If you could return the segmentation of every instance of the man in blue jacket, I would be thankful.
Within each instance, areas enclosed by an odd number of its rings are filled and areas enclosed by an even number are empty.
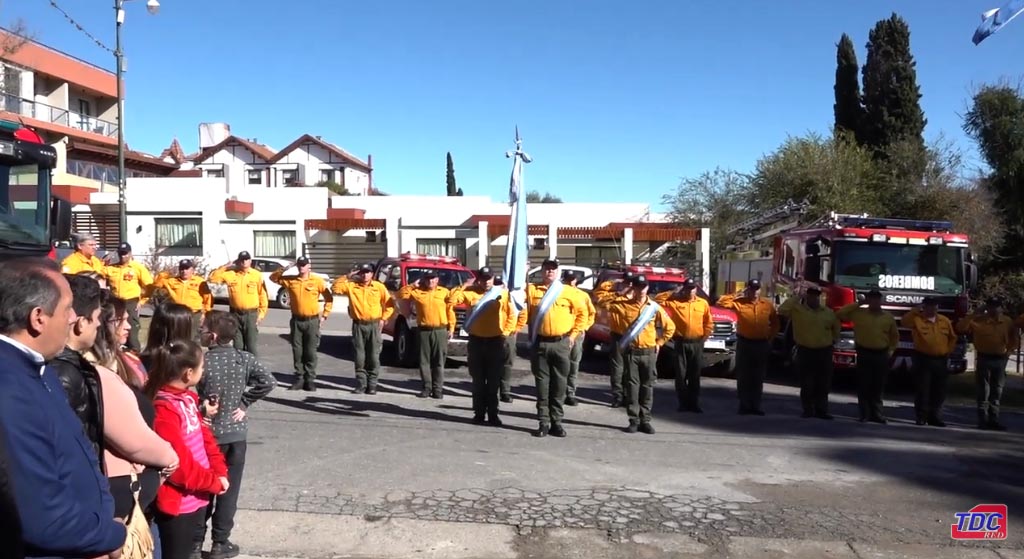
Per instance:
[[[36,259],[23,259],[5,263],[0,269],[0,364],[0,431],[6,446],[10,484],[21,525],[21,537],[27,557],[79,558],[105,555],[117,559],[126,536],[125,526],[113,517],[113,504],[106,478],[100,474],[97,458],[78,420],[68,404],[60,382],[44,363],[58,354],[65,345],[70,324],[75,318],[69,285],[53,263]]]

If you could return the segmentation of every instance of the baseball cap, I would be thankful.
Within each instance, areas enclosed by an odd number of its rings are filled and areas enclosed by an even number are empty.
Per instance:
[[[622,279],[625,281],[630,281],[634,278],[635,274],[631,271],[625,271]]]
[[[562,271],[561,278],[564,281],[570,281],[576,278],[576,275],[574,271],[567,269]]]
[[[310,260],[306,257],[302,256],[296,259],[296,266],[299,267],[303,267],[310,264]]]
[[[362,273],[365,272],[373,272],[373,265],[368,263],[362,263],[364,264],[360,264],[358,268],[358,272]]]
[[[503,276],[500,274],[498,274],[494,276],[494,284],[497,285],[502,285],[504,284],[503,280]]]
[[[426,269],[422,275],[421,277],[425,278],[426,279],[430,279],[437,278],[438,276],[437,271],[433,269]]]
[[[757,278],[749,280],[749,281],[746,286],[748,289],[752,289],[756,290],[761,288],[761,283]]]
[[[493,277],[493,273],[491,268],[485,266],[481,268],[477,271],[475,275],[479,278],[484,279]]]
[[[881,298],[882,296],[882,292],[877,289],[871,289],[866,295],[867,298]]]
[[[685,290],[691,290],[696,289],[697,286],[696,282],[692,279],[687,278],[682,284],[682,289]]]
[[[236,261],[240,261],[251,260],[251,256],[249,252],[247,251],[242,251],[238,253],[238,255]]]
[[[542,263],[542,268],[556,268],[560,265],[558,259],[545,259]]]
[[[184,259],[179,262],[179,269],[184,270],[194,268],[194,262],[190,259]]]
[[[638,287],[642,287],[648,285],[646,276],[641,274],[642,275],[637,275],[631,279],[631,285]]]
[[[125,242],[120,244],[117,250],[118,254],[123,255],[127,254],[132,252],[132,248],[129,243]]]
[[[922,301],[922,305],[925,306],[930,306],[937,305],[939,301],[935,298],[930,296],[926,296]]]

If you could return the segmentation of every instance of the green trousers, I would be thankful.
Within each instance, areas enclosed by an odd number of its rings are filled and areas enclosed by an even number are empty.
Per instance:
[[[257,355],[258,334],[257,320],[258,314],[258,310],[241,311],[231,310],[238,322],[239,327],[234,340],[235,348],[250,352],[254,355]]]
[[[657,348],[636,348],[628,347],[622,351],[624,370],[623,378],[625,399],[629,421],[633,423],[649,423],[652,417],[652,413],[654,385],[653,380],[656,375]]]
[[[560,424],[564,415],[563,404],[565,399],[566,381],[570,365],[570,347],[569,338],[565,336],[557,340],[540,337],[533,345],[531,352],[531,369],[535,379],[537,394],[537,408],[538,418],[541,425]]]
[[[364,389],[375,388],[378,380],[382,342],[380,327],[380,320],[374,321],[353,321],[352,333],[355,358],[354,359],[355,372],[357,383],[357,389]]]
[[[871,349],[864,347],[857,347],[857,363],[856,367],[858,383],[858,402],[861,419],[880,419],[885,417],[883,399],[885,385],[890,366],[890,358],[888,349]]]
[[[978,413],[979,423],[997,422],[999,418],[1001,397],[1005,383],[1008,358],[1006,356],[978,354],[976,358],[976,380]]]
[[[427,327],[418,327],[419,359],[419,368],[424,391],[432,392],[435,396],[442,394],[444,382],[444,367],[446,362],[448,339],[448,330],[447,326],[433,328]]]
[[[676,338],[673,344],[675,355],[674,365],[675,373],[675,388],[679,405],[683,407],[691,408],[699,405],[700,386],[703,363],[704,343],[702,339],[691,340]]]
[[[320,339],[320,317],[300,318],[293,316],[290,321],[290,330],[294,368],[297,376],[306,383],[310,384],[315,381],[317,373],[318,350]]]
[[[937,357],[915,352],[913,359],[913,366],[917,385],[915,403],[915,412],[918,420],[941,419],[947,388],[949,373],[947,366],[948,358],[944,356]]]
[[[797,365],[801,384],[800,395],[803,411],[808,414],[824,415],[828,413],[829,401],[828,402],[832,381],[834,368],[833,361],[833,346],[822,348],[811,348],[799,346],[797,350]]]
[[[575,397],[576,393],[576,385],[580,364],[582,360],[584,336],[580,335],[576,342],[571,346],[569,357],[569,369],[566,381],[566,397]]]
[[[516,350],[517,336],[514,332],[512,335],[505,338],[504,347],[504,353],[503,370],[500,385],[500,396],[509,396],[511,393],[511,382],[513,366],[513,361],[517,352]]]
[[[126,310],[131,328],[127,345],[129,349],[137,353],[141,351],[139,336],[141,330],[138,310],[139,302],[139,298],[125,300]]]
[[[192,334],[193,340],[199,340],[199,333],[201,328],[202,318],[203,312],[193,312],[191,316]]]
[[[611,367],[610,376],[610,382],[612,395],[613,399],[622,400],[624,395],[623,390],[623,377],[624,365],[622,351],[619,346],[622,335],[615,333],[610,333],[611,342],[610,363]]]
[[[736,357],[736,367],[737,389],[740,412],[762,411],[763,382],[765,378],[771,347],[769,340],[755,340],[747,338],[739,338],[737,342]]]
[[[472,392],[473,412],[476,417],[483,417],[485,414],[497,418],[500,386],[502,382],[507,347],[504,336],[484,338],[470,335],[467,348],[468,358],[468,366],[472,381]]]

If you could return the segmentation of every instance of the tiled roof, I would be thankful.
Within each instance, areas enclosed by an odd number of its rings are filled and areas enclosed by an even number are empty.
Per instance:
[[[159,157],[162,159],[169,157],[175,162],[179,164],[179,165],[187,160],[183,150],[177,138],[174,138],[169,147],[163,150]]]
[[[274,150],[267,146],[236,136],[232,135],[216,145],[203,149],[196,156],[191,159],[193,163],[200,163],[218,152],[226,146],[233,143],[241,145],[253,153],[266,161],[270,161],[275,155]]]
[[[318,145],[338,156],[351,165],[364,170],[368,172],[372,170],[368,163],[362,160],[336,145],[309,134],[305,134],[278,152],[269,162],[274,163],[278,162],[299,146],[310,143]]]

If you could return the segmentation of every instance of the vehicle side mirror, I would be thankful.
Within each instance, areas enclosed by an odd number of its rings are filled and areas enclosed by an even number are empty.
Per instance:
[[[978,265],[971,263],[966,263],[965,266],[965,276],[967,284],[968,289],[972,290],[976,288],[978,283]]]
[[[51,232],[50,241],[65,241],[70,238],[72,226],[72,206],[70,202],[61,198],[54,197],[52,203],[50,220]]]

